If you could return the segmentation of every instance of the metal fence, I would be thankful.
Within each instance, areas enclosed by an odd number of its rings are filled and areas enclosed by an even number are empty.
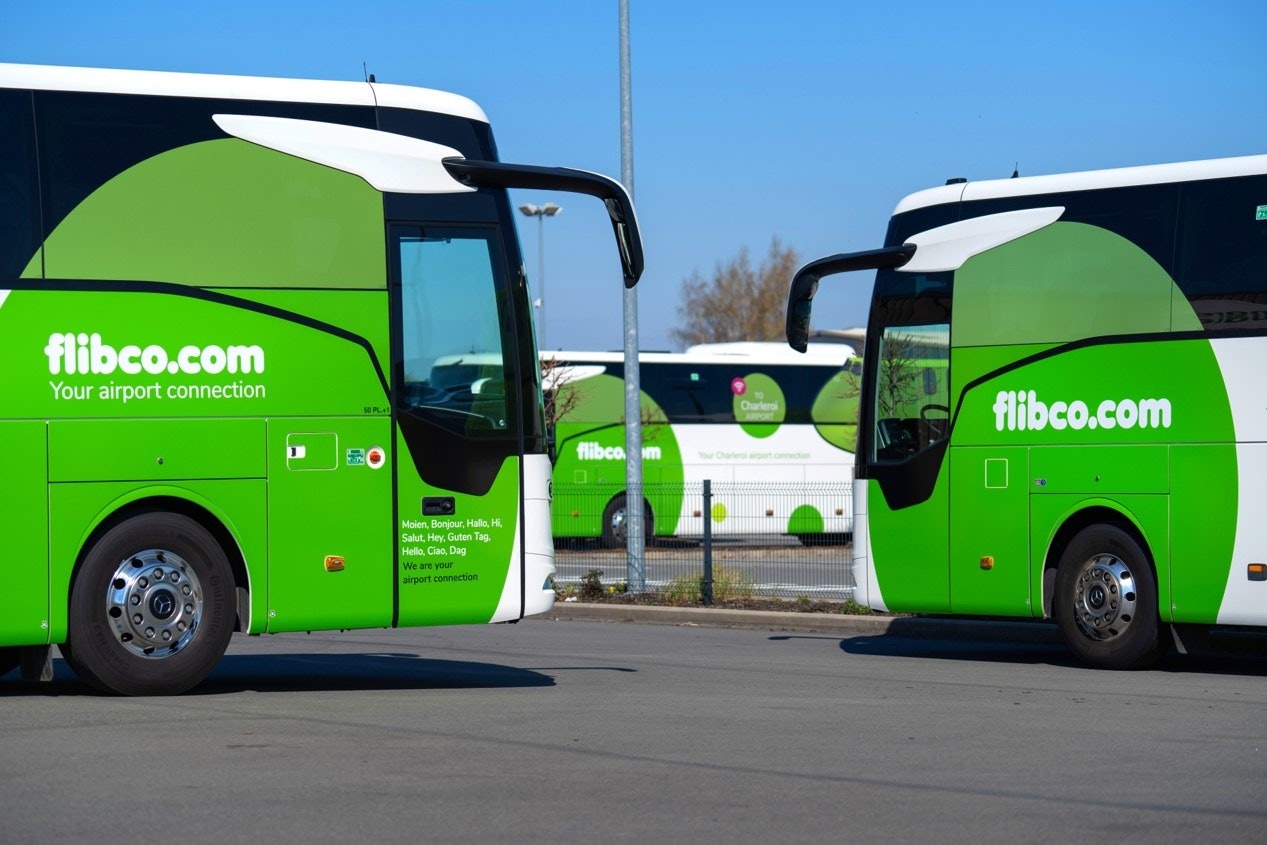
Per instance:
[[[851,598],[853,587],[850,570],[852,527],[851,485],[847,482],[800,484],[712,481],[701,483],[644,483],[644,496],[650,509],[643,576],[647,590],[680,596],[711,574],[703,586],[718,602],[730,598],[765,597],[843,600]],[[596,582],[607,591],[623,591],[629,573],[624,533],[623,489],[616,485],[556,485],[554,515],[557,583],[576,592],[586,585],[592,591]]]

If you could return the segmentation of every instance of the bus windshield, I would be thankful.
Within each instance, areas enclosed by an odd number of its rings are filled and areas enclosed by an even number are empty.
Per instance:
[[[947,438],[950,411],[948,375],[949,353],[949,324],[942,323],[911,326],[885,326],[881,328],[875,356],[877,368],[871,410],[875,423],[874,458],[879,461],[900,461]]]
[[[470,432],[503,430],[508,426],[506,371],[515,371],[505,363],[494,276],[492,229],[428,228],[417,234],[404,234],[398,239],[402,282],[403,404],[413,412],[431,415],[438,425]]]

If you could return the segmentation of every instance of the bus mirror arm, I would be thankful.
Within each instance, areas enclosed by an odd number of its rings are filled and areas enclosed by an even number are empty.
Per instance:
[[[830,275],[858,270],[895,268],[906,264],[917,250],[914,244],[903,245],[859,252],[833,255],[813,261],[805,265],[794,274],[789,289],[786,320],[786,335],[789,346],[803,354],[807,349],[812,302],[821,278]]]
[[[447,172],[458,182],[471,187],[505,188],[551,190],[591,195],[603,201],[611,220],[622,264],[625,286],[630,289],[637,283],[643,271],[644,262],[642,244],[634,206],[628,193],[620,183],[603,175],[569,168],[522,165],[500,162],[479,161],[460,158],[444,158],[442,163]]]

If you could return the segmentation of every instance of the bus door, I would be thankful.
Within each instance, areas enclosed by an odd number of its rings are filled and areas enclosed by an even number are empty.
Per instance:
[[[522,473],[526,411],[518,376],[520,341],[519,301],[506,277],[504,250],[496,225],[395,225],[389,227],[393,324],[393,398],[396,423],[395,463],[397,503],[397,624],[404,626],[488,621],[521,616],[523,604],[522,519]]]
[[[880,325],[864,356],[871,396],[866,397],[870,426],[863,447],[867,453],[865,473],[868,534],[873,567],[884,604],[928,612],[943,612],[950,609],[946,541],[949,531],[949,484],[946,459],[950,422],[948,358],[949,323],[911,323]],[[916,298],[888,297],[879,310],[897,314],[929,309]]]

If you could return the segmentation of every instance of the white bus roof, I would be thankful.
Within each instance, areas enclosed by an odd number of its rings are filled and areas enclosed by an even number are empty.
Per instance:
[[[783,342],[738,342],[730,343],[703,344],[690,347],[683,353],[659,352],[639,352],[640,363],[699,364],[733,364],[739,361],[755,364],[810,365],[842,367],[855,354],[852,346],[844,343],[811,343],[804,354],[794,351]],[[569,364],[576,362],[599,363],[624,363],[624,352],[606,352],[563,350],[542,350],[540,356],[543,361],[555,360]]]
[[[373,82],[338,81],[133,70],[0,63],[0,88],[171,96],[219,99],[272,101],[390,107],[446,114],[486,123],[488,119],[480,106],[464,96],[424,88]]]
[[[1047,175],[955,183],[915,192],[902,199],[895,208],[894,215],[925,207],[956,202],[1141,185],[1162,184],[1252,175],[1267,173],[1267,155],[1248,156]]]

